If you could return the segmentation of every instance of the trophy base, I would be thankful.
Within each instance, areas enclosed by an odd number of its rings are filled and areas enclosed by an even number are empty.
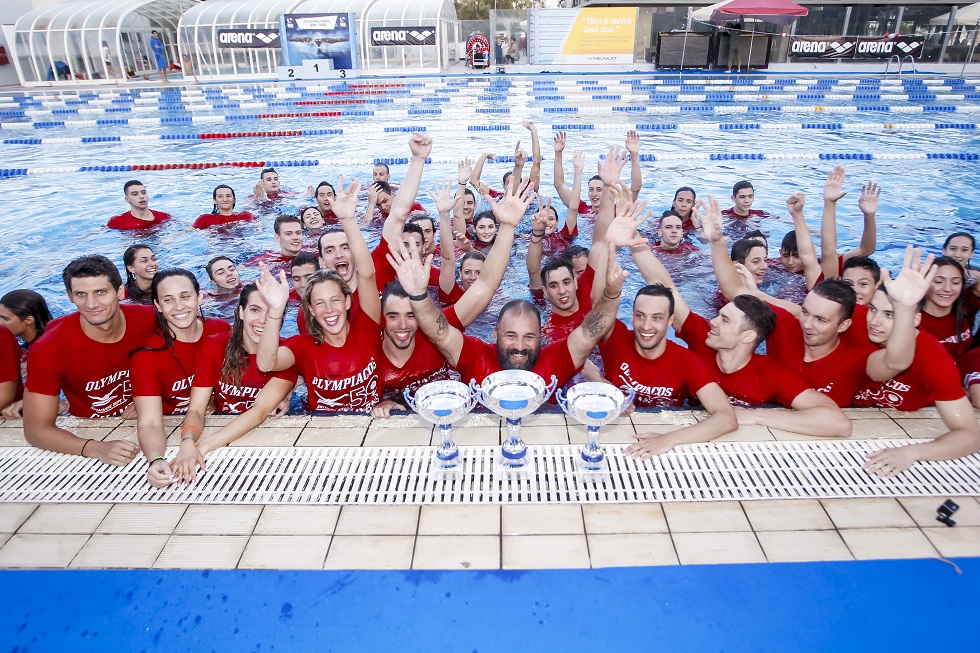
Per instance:
[[[536,473],[534,460],[529,454],[524,458],[525,462],[522,466],[514,466],[514,460],[503,457],[499,452],[495,458],[494,474],[495,478],[506,480],[517,480],[529,478]]]
[[[576,458],[577,475],[580,482],[591,482],[608,481],[610,478],[610,470],[608,458],[604,456],[600,461],[596,462],[585,461],[580,454]]]

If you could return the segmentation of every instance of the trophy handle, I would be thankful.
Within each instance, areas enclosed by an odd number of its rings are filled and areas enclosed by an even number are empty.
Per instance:
[[[562,389],[558,388],[555,394],[557,403],[562,410],[566,413],[568,413],[567,398],[562,391]]]
[[[552,375],[550,383],[546,386],[544,394],[542,398],[542,402],[547,400],[550,395],[554,392],[558,385],[558,381],[556,376]]]
[[[409,408],[411,408],[414,412],[418,413],[414,399],[414,398],[410,393],[410,388],[406,387],[403,391],[403,395]]]
[[[621,387],[620,389],[625,391],[626,395],[625,396],[619,412],[621,413],[632,403],[635,398],[636,392],[634,388],[630,387]]]

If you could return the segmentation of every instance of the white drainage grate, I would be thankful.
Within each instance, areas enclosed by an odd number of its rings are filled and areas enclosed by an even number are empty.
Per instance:
[[[494,478],[494,456],[498,447],[461,447],[465,471],[454,481],[429,476],[432,447],[271,447],[227,448],[215,452],[208,461],[209,471],[193,485],[155,491],[145,483],[145,460],[122,468],[109,468],[95,461],[22,447],[0,448],[0,502],[31,502],[261,504],[380,504],[613,503],[866,497],[980,495],[980,454],[954,461],[920,463],[897,479],[878,479],[861,470],[867,453],[883,446],[909,444],[909,440],[815,442],[738,442],[691,445],[641,463],[623,454],[624,445],[606,445],[612,473],[603,481],[582,481],[574,465],[580,446],[530,446],[538,474],[526,479]]]

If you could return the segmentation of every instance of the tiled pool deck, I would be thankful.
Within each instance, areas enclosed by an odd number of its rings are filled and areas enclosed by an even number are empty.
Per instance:
[[[973,497],[954,497],[960,506],[953,529],[935,521],[936,508],[948,497],[618,504],[362,506],[243,505],[45,504],[0,503],[0,568],[419,569],[507,569],[582,568],[729,563],[967,557],[980,555],[980,503]],[[391,418],[290,416],[271,420],[234,444],[241,446],[381,446],[434,444],[432,427],[423,427],[413,415]],[[873,409],[850,409],[855,439],[930,438],[945,430],[934,408],[910,413]],[[603,441],[629,443],[636,432],[670,430],[699,419],[697,410],[635,414],[603,429]],[[539,414],[526,419],[522,432],[528,444],[573,444],[585,442],[585,427],[567,423],[562,414]],[[83,437],[136,440],[135,422],[66,419],[62,422]],[[455,431],[459,444],[488,445],[501,442],[499,419],[490,415],[473,415],[469,426]],[[721,441],[808,440],[806,436],[753,425],[723,437]],[[0,446],[26,446],[19,420],[0,423]],[[180,418],[166,418],[174,445]],[[214,416],[209,425],[230,418]]]

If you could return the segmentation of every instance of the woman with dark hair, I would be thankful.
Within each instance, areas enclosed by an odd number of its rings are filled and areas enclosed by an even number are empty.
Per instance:
[[[301,210],[299,215],[303,229],[320,229],[324,227],[325,221],[321,212],[317,206],[310,206]]]
[[[935,336],[946,349],[958,362],[973,344],[972,327],[966,305],[966,274],[962,265],[953,258],[944,256],[933,261],[936,272],[926,293],[919,326],[922,330]]]
[[[289,409],[289,398],[297,377],[293,369],[265,374],[258,369],[256,359],[259,341],[267,323],[269,307],[253,282],[242,289],[230,333],[222,332],[203,339],[197,353],[194,375],[185,423],[203,426],[207,409],[213,395],[215,413],[234,414],[236,418],[216,432],[197,441],[192,437],[182,437],[178,455],[171,465],[174,476],[180,481],[189,482],[195,480],[198,466],[205,471],[205,458],[209,452],[233,442],[265,421],[270,414],[283,414]]]
[[[124,286],[125,298],[133,303],[142,304],[151,304],[150,290],[154,276],[158,270],[158,264],[155,254],[148,244],[138,243],[127,248],[124,253],[123,260],[126,273],[126,280]]]
[[[213,198],[214,204],[212,212],[199,216],[192,225],[197,229],[203,229],[218,225],[241,221],[255,220],[255,216],[248,211],[234,212],[237,199],[234,191],[230,186],[222,184],[216,187],[213,192]]]
[[[498,222],[491,211],[484,211],[477,214],[474,218],[474,233],[473,246],[479,250],[487,249],[492,246],[496,238],[498,227]]]
[[[949,235],[944,242],[942,252],[943,256],[954,259],[963,266],[967,276],[967,286],[972,288],[975,295],[978,291],[977,283],[980,278],[980,270],[969,265],[975,250],[975,237],[965,232],[956,232]]]
[[[141,449],[150,464],[146,479],[155,487],[166,487],[175,480],[165,457],[167,436],[163,427],[163,416],[185,414],[188,408],[191,384],[194,377],[196,355],[202,339],[211,335],[229,331],[227,323],[217,319],[204,320],[199,314],[202,295],[197,279],[187,270],[174,268],[159,272],[152,281],[151,296],[156,312],[157,328],[147,341],[131,355],[130,364],[133,396],[137,414],[137,432]],[[179,437],[199,438],[203,425],[184,418]]]
[[[32,290],[19,289],[8,292],[0,300],[0,328],[0,345],[0,409],[4,418],[11,419],[21,418],[23,390],[23,379],[26,373],[26,356],[29,346],[41,336],[52,317],[43,296]],[[17,338],[21,339],[22,345],[17,342]]]

